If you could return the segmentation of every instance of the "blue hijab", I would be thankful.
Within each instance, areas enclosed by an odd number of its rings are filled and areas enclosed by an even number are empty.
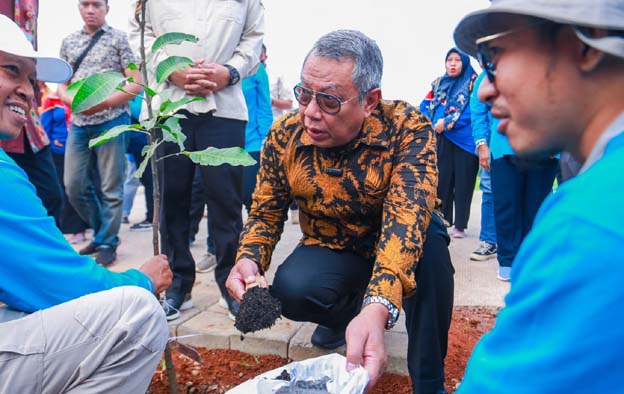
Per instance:
[[[446,53],[445,62],[451,53],[455,53],[459,55],[462,63],[462,69],[460,75],[451,78],[447,73],[435,81],[433,85],[433,98],[430,105],[430,113],[433,115],[437,106],[442,104],[445,108],[445,117],[452,114],[453,124],[457,121],[464,109],[469,103],[473,83],[477,75],[475,71],[471,66],[469,56],[455,48],[452,48]],[[451,124],[448,129],[452,128]]]

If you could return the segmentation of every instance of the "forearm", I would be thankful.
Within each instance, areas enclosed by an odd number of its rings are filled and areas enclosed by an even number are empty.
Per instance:
[[[288,100],[282,99],[272,98],[271,101],[272,106],[282,110],[287,110],[291,109],[293,104],[292,100]]]
[[[377,254],[372,276],[367,291],[367,296],[380,296],[386,298],[399,308],[403,296],[412,292],[415,287],[415,273],[414,266],[421,257],[424,238],[436,202],[437,174],[435,148],[435,140],[432,129],[427,128],[416,133],[409,133],[406,137],[405,146],[392,176],[391,186],[385,201],[382,219],[382,229],[377,247]]]

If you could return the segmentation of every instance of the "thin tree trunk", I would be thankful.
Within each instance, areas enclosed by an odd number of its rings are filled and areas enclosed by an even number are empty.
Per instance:
[[[151,159],[151,167],[153,182],[153,211],[152,236],[153,254],[157,256],[160,252],[159,241],[160,196],[160,190],[157,163],[158,157],[158,149],[156,149]],[[140,34],[140,46],[141,68],[144,84],[148,87],[148,75],[146,62],[145,43],[145,17],[147,0],[139,0],[141,5]],[[178,387],[169,343],[165,348],[165,365],[168,377],[170,394],[179,394]],[[144,94],[148,113],[148,119],[153,119],[152,98],[149,94]],[[152,128],[149,132],[149,144],[152,145],[156,138],[156,130]]]

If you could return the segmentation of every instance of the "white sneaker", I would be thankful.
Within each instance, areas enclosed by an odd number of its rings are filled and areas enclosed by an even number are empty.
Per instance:
[[[213,271],[216,267],[217,262],[216,257],[215,255],[211,253],[207,253],[204,257],[196,263],[196,272],[203,273],[209,272]]]
[[[498,279],[505,282],[510,282],[510,277],[511,267],[501,266],[499,266],[497,274],[497,279]]]

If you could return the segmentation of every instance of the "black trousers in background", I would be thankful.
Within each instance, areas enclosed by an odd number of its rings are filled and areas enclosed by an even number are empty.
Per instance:
[[[553,158],[541,159],[523,158],[510,155],[506,155],[491,162],[492,194],[493,198],[497,240],[497,257],[500,266],[511,267],[517,253],[524,238],[530,230],[534,219],[543,200],[551,193],[558,166],[558,159]]]
[[[256,164],[249,166],[244,167],[243,172],[243,203],[246,209],[247,213],[249,213],[251,208],[252,200],[252,196],[255,189],[256,183],[257,174],[260,168],[260,151],[250,152],[248,153],[256,160]]]
[[[277,270],[270,293],[282,302],[283,315],[291,320],[312,322],[336,329],[343,328],[359,313],[363,296],[371,276],[373,261],[367,260],[352,252],[332,250],[318,246],[298,246]],[[415,394],[444,393],[444,361],[447,351],[448,333],[452,315],[454,287],[454,271],[448,250],[449,237],[441,219],[434,214],[427,232],[423,252],[417,267],[417,290],[415,295],[404,300],[403,307],[405,313],[408,336],[408,365]]]
[[[462,230],[466,230],[469,219],[471,202],[474,190],[476,178],[479,166],[478,157],[464,150],[453,143],[442,134],[437,136],[438,140],[437,149],[439,178],[438,176],[438,195],[442,202],[442,212],[446,221],[450,224],[454,224],[457,229]]]
[[[83,232],[88,228],[88,224],[84,221],[69,202],[65,192],[64,182],[60,183],[62,191],[63,205],[59,229],[65,234],[74,234]],[[60,154],[52,153],[52,157],[54,162],[58,179],[62,179],[64,172],[64,155]]]
[[[60,228],[63,205],[63,193],[59,179],[49,146],[42,149],[37,153],[33,153],[29,143],[24,135],[24,154],[12,153],[7,153],[27,175],[29,180],[35,187],[37,196],[40,198],[47,211],[48,215],[53,217],[58,228]]]
[[[173,282],[167,293],[180,294],[190,292],[195,280],[195,264],[189,248],[189,215],[195,164],[186,157],[181,155],[168,158],[161,161],[160,182],[162,193],[161,225],[162,251],[168,256],[173,274]],[[200,169],[208,194],[207,206],[210,219],[210,231],[214,240],[217,263],[215,274],[216,281],[223,296],[230,297],[224,284],[235,261],[239,237],[242,229],[242,167],[238,166],[222,165],[220,166],[201,166]],[[180,121],[184,134],[188,137],[184,145],[188,151],[202,150],[209,146],[219,148],[244,146],[246,121],[214,117],[211,113],[197,115],[182,111],[187,118]],[[161,145],[160,156],[178,152],[177,144],[166,143]]]

